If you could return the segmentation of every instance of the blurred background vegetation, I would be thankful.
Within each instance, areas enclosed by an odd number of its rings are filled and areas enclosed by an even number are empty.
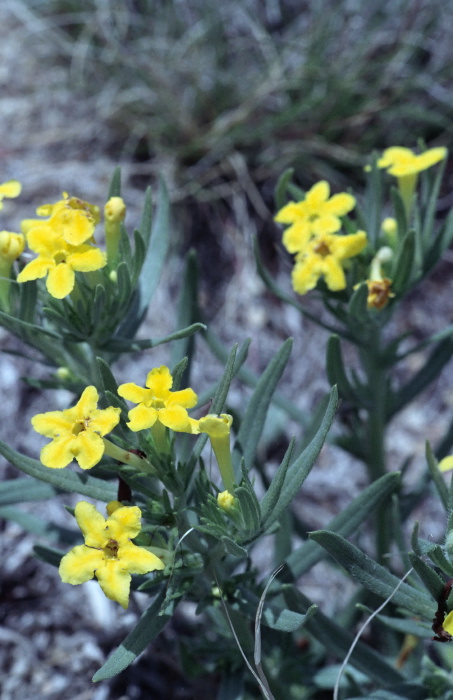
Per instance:
[[[360,166],[371,150],[397,144],[413,147],[419,137],[431,145],[449,145],[453,121],[453,6],[439,0],[341,0],[337,2],[289,0],[147,0],[33,0],[28,6],[48,24],[57,60],[69,68],[68,84],[82,95],[97,95],[95,119],[109,127],[113,154],[128,155],[142,165],[136,171],[149,179],[149,174],[164,173],[175,200],[183,200],[186,206],[227,199],[238,188],[246,192],[249,203],[260,219],[266,219],[276,178],[288,166],[294,167],[301,182],[307,186],[322,177],[341,187],[361,177]]]

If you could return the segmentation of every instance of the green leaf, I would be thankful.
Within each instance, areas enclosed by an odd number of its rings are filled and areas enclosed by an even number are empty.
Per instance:
[[[26,512],[14,506],[0,506],[0,517],[16,523],[24,530],[33,534],[34,538],[40,537],[44,537],[52,541],[62,541],[70,543],[72,545],[80,542],[80,533],[57,525],[45,519]]]
[[[10,505],[14,503],[23,503],[31,501],[44,500],[48,500],[52,498],[56,495],[56,491],[48,484],[37,482],[33,479],[25,478],[20,478],[16,479],[11,479],[4,482],[0,482],[0,506]]]
[[[141,617],[137,625],[124,640],[92,678],[93,682],[97,682],[111,678],[117,675],[130,665],[158,635],[166,624],[171,615],[159,614],[165,597],[165,588],[162,588],[158,595]]]
[[[423,367],[403,386],[399,390],[388,409],[388,418],[394,415],[408,404],[436,378],[441,372],[444,367],[450,360],[453,354],[453,339],[449,337],[441,342],[433,349]]]
[[[377,506],[386,501],[389,495],[400,486],[400,473],[392,472],[381,477],[371,484],[344,509],[329,522],[325,529],[346,537],[356,532],[360,524],[368,519]],[[286,567],[281,574],[285,576],[286,572],[290,572],[292,579],[297,579],[319,561],[325,557],[325,552],[315,541],[308,541],[289,555],[286,559]]]
[[[248,554],[246,549],[239,545],[233,540],[225,535],[224,534],[221,538],[223,544],[226,552],[232,556],[239,558],[247,558]]]
[[[244,522],[244,527],[247,533],[247,536],[251,538],[255,536],[259,529],[260,525],[260,510],[257,498],[250,484],[246,486],[241,486],[236,489],[234,493],[239,502],[239,505]]]
[[[401,296],[404,292],[409,283],[414,270],[415,250],[415,234],[411,229],[406,235],[402,241],[393,267],[392,276],[393,281],[392,285],[392,289],[396,296]]]
[[[38,461],[22,455],[11,448],[4,442],[0,440],[0,453],[12,464],[25,473],[39,480],[47,483],[62,491],[78,493],[100,501],[107,502],[116,499],[117,495],[115,487],[111,484],[102,480],[88,475],[84,471],[83,473],[73,472],[68,468],[62,469],[51,469],[44,466]]]
[[[139,230],[146,247],[148,246],[152,230],[153,216],[152,189],[148,187],[145,193],[144,206],[141,219]]]
[[[294,168],[288,168],[281,174],[277,182],[275,189],[274,198],[276,210],[279,211],[287,202],[287,191],[288,185],[294,173]]]
[[[440,499],[446,511],[448,512],[450,508],[449,503],[449,493],[446,485],[443,479],[443,477],[438,467],[438,463],[433,453],[429,442],[427,440],[425,447],[425,452],[429,471]]]
[[[287,609],[283,609],[277,612],[270,606],[266,606],[264,609],[262,620],[265,625],[276,630],[288,633],[294,632],[304,626],[312,616],[316,613],[318,609],[316,605],[313,605],[308,609],[306,614],[301,614]]]
[[[354,291],[348,304],[348,309],[347,307],[349,324],[350,328],[359,327],[361,330],[370,324],[370,319],[367,306],[368,294],[368,287],[366,283],[361,283]]]
[[[343,567],[348,571],[352,578],[371,591],[384,598],[388,597],[393,593],[392,602],[406,609],[412,614],[421,616],[426,619],[431,619],[433,615],[433,603],[428,595],[405,583],[401,584],[398,590],[394,592],[401,579],[392,574],[342,537],[334,533],[323,531],[310,532],[310,538],[319,544]]]
[[[117,166],[114,171],[110,182],[108,194],[108,199],[115,197],[121,197],[121,170],[120,166]]]
[[[247,469],[252,468],[258,443],[261,436],[270,402],[275,389],[288,361],[292,346],[292,341],[290,337],[283,345],[270,362],[262,375],[250,400],[241,423],[233,453],[233,461],[237,463],[243,458]]]
[[[315,616],[306,622],[305,627],[326,649],[328,653],[333,655],[341,661],[349,651],[355,636],[346,630],[318,610]],[[350,662],[353,666],[380,684],[390,685],[404,680],[404,676],[397,671],[394,667],[386,663],[382,656],[375,652],[368,646],[359,641],[351,655]],[[307,613],[313,603],[292,585],[284,585],[283,591],[287,604],[290,608],[302,613]]]
[[[47,563],[53,565],[51,566],[59,567],[61,560],[65,553],[58,549],[43,545],[35,545],[33,549],[36,556],[40,559]]]
[[[261,513],[261,520],[263,529],[267,529],[270,523],[274,522],[276,520],[271,516],[279,500],[293,452],[295,443],[295,439],[294,436],[291,440],[284,457],[276,473],[273,478],[269,488],[263,498],[260,505]]]
[[[438,601],[444,589],[444,582],[441,578],[421,557],[410,551],[409,556],[410,560],[413,567],[435,601]]]
[[[119,336],[115,336],[114,338],[106,343],[105,349],[112,352],[122,353],[131,352],[138,352],[146,349],[153,348],[159,345],[184,338],[197,332],[206,330],[206,326],[201,323],[195,323],[190,326],[182,329],[162,338],[151,339],[135,340]]]
[[[355,390],[347,377],[344,365],[339,337],[337,335],[329,336],[327,347],[327,351],[326,368],[328,379],[331,385],[337,385],[340,397],[350,402],[354,405],[360,404]]]
[[[267,527],[280,518],[281,514],[286,510],[300,489],[311,469],[323,445],[335,415],[338,398],[336,387],[333,387],[330,394],[330,398],[323,418],[316,434],[312,440],[302,453],[293,463],[288,469],[286,475],[279,499],[266,520]]]
[[[192,249],[187,256],[183,282],[180,289],[178,305],[177,328],[183,328],[197,321],[198,269],[196,255]],[[193,336],[186,336],[185,338],[173,343],[172,349],[170,366],[174,366],[180,360],[184,357],[189,357],[189,367],[184,380],[187,386],[190,382],[190,361],[193,353],[194,345],[194,340]]]

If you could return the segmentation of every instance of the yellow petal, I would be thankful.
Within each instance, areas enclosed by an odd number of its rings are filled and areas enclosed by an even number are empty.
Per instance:
[[[103,436],[112,431],[115,426],[119,423],[120,417],[121,409],[117,407],[109,407],[106,409],[97,409],[90,412],[90,430],[91,430]]]
[[[21,193],[22,187],[20,182],[16,180],[10,180],[0,185],[0,197],[15,198]]]
[[[55,264],[52,258],[45,258],[39,255],[39,257],[27,264],[17,277],[17,282],[21,283],[45,277],[49,271]]]
[[[64,238],[66,242],[72,245],[79,246],[92,237],[94,232],[94,222],[92,218],[87,216],[83,211],[66,207],[53,212],[48,224]]]
[[[444,622],[443,620],[442,626],[445,631],[452,636],[453,636],[453,611],[446,616]]]
[[[299,294],[304,294],[315,287],[321,273],[319,267],[319,261],[315,256],[311,256],[305,260],[295,265],[292,272],[292,282],[294,290]]]
[[[94,271],[103,268],[107,263],[106,255],[98,247],[88,246],[80,246],[74,249],[75,252],[70,253],[67,258],[68,263],[75,271],[86,272]]]
[[[53,411],[42,414],[35,415],[31,420],[33,428],[36,432],[46,437],[53,438],[60,435],[71,433],[73,424],[65,415],[64,412],[58,411]]]
[[[186,408],[191,408],[196,405],[197,401],[197,395],[191,388],[187,388],[179,391],[172,392],[169,396],[167,400],[167,406],[175,403]]]
[[[73,290],[75,282],[75,274],[73,269],[66,263],[61,263],[56,265],[56,267],[50,270],[47,280],[46,285],[48,291],[54,298],[61,299],[67,296]]]
[[[103,439],[96,433],[87,430],[79,433],[76,439],[74,450],[75,457],[80,467],[85,470],[90,469],[97,464],[102,458],[105,449]]]
[[[167,395],[173,384],[173,380],[169,368],[165,366],[161,366],[160,368],[155,368],[148,373],[146,381],[146,385],[157,398],[166,398]]]
[[[300,202],[290,202],[286,204],[283,208],[278,211],[274,219],[278,223],[293,223],[299,219],[307,217],[307,211],[306,206],[304,201]]]
[[[359,231],[356,233],[343,236],[333,236],[329,239],[329,243],[333,256],[339,259],[346,259],[359,254],[367,245],[367,234],[363,231]]]
[[[152,427],[157,419],[157,413],[156,409],[147,407],[142,404],[130,410],[128,414],[129,420],[127,424],[130,429],[135,432]]]
[[[88,547],[103,548],[107,543],[109,539],[106,530],[106,520],[96,509],[93,505],[83,501],[79,501],[75,507],[75,515],[77,523],[81,530],[85,539],[85,543]]]
[[[104,560],[96,570],[96,577],[106,597],[119,603],[125,610],[128,606],[130,590],[131,575],[122,570],[120,561],[113,559],[111,560]]]
[[[121,546],[138,535],[141,529],[141,509],[135,506],[124,506],[115,510],[107,520],[106,525],[108,529],[108,536],[118,542]]]
[[[77,404],[70,410],[73,412],[75,420],[85,420],[90,416],[91,412],[97,409],[97,404],[99,400],[99,396],[95,386],[92,385],[85,388]]]
[[[90,548],[84,545],[79,545],[74,548],[62,558],[59,568],[59,573],[63,582],[75,585],[83,583],[93,578],[95,570],[103,562],[103,553],[96,549]]]
[[[188,422],[188,415],[186,410],[182,406],[175,404],[177,405],[171,405],[166,408],[158,409],[158,419],[162,424],[171,429],[176,431],[181,429],[184,430]]]
[[[291,226],[286,229],[283,235],[282,242],[287,251],[291,253],[296,253],[304,249],[312,234],[309,222],[305,220],[301,220],[296,222]]]
[[[214,414],[209,414],[198,421],[200,433],[206,433],[211,437],[224,437],[229,435],[232,422],[232,416],[228,414],[222,414],[218,416]]]
[[[146,401],[150,397],[150,393],[149,389],[142,388],[137,385],[133,383],[126,383],[118,386],[118,392],[119,396],[135,403],[141,403]]]
[[[449,470],[453,469],[453,456],[448,456],[444,458],[439,462],[438,467],[441,472],[449,471]]]
[[[351,195],[347,193],[339,193],[331,197],[329,201],[325,203],[323,211],[330,214],[341,217],[344,216],[352,210],[355,206],[356,202],[355,198]]]
[[[43,465],[50,468],[62,469],[72,462],[74,458],[73,449],[75,445],[76,438],[73,434],[55,438],[51,443],[49,443],[43,447],[40,454],[40,459]]]
[[[305,201],[313,208],[317,208],[324,204],[328,200],[330,192],[330,187],[327,181],[320,181],[311,188],[307,194]]]
[[[332,291],[339,291],[346,288],[346,280],[342,266],[339,263],[332,255],[323,260],[323,272],[327,286]]]
[[[35,252],[41,255],[52,257],[59,252],[66,252],[67,247],[62,239],[56,235],[52,228],[47,225],[40,222],[40,225],[31,228],[27,235],[28,246]]]
[[[156,570],[162,570],[165,568],[165,564],[155,555],[142,547],[139,547],[130,542],[120,548],[118,554],[118,558],[121,564],[122,568],[132,574],[144,574]]]

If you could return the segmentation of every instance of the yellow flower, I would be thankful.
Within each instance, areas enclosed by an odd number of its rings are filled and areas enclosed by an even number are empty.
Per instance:
[[[228,491],[233,492],[235,479],[231,457],[230,444],[230,431],[232,423],[232,416],[228,414],[221,414],[218,416],[214,414],[209,414],[198,421],[198,428],[199,432],[208,434],[214,453],[216,457],[223,482]]]
[[[113,508],[106,507],[110,514],[106,520],[90,503],[82,501],[75,506],[75,517],[85,539],[85,544],[76,546],[62,558],[59,569],[62,582],[77,585],[96,577],[106,597],[117,602],[124,608],[128,607],[130,591],[131,574],[143,574],[156,570],[164,570],[164,563],[155,555],[149,551],[132,543],[131,540],[137,536],[141,529],[141,512],[138,507],[118,506],[116,501]]]
[[[398,178],[404,177],[408,175],[414,175],[445,159],[448,152],[446,148],[441,147],[430,149],[418,155],[408,148],[398,147],[391,147],[383,151],[382,157],[377,162],[377,167],[387,169],[390,174]]]
[[[418,155],[409,149],[401,147],[392,147],[385,150],[382,156],[377,162],[377,166],[385,169],[398,180],[398,187],[408,215],[410,212],[414,193],[417,182],[418,173],[429,168],[443,160],[447,157],[448,152],[446,148],[442,147],[430,149]]]
[[[5,261],[11,263],[19,257],[23,251],[25,246],[25,240],[23,235],[7,231],[0,231],[0,258]]]
[[[22,187],[20,183],[16,180],[10,180],[0,185],[0,209],[4,208],[3,207],[3,198],[16,198],[21,192]]]
[[[75,458],[82,469],[90,469],[100,461],[105,451],[105,445],[102,437],[112,431],[120,419],[120,409],[116,407],[109,407],[103,410],[96,407],[99,397],[95,387],[89,385],[84,391],[79,401],[74,407],[61,411],[52,411],[37,415],[32,418],[32,423],[34,430],[45,437],[52,438],[52,442],[43,447],[40,457],[42,463],[47,467],[60,469],[66,467]]]
[[[45,277],[47,274],[46,286],[49,293],[57,299],[61,299],[68,295],[73,289],[75,284],[75,271],[88,272],[100,269],[106,265],[106,255],[97,248],[89,244],[75,245],[68,244],[64,238],[50,226],[44,224],[31,228],[27,236],[28,244],[33,252],[38,253],[38,257],[29,263],[19,274],[17,279],[19,283]]]
[[[121,384],[118,389],[118,394],[122,397],[139,405],[129,411],[129,420],[128,427],[134,432],[150,428],[158,423],[175,431],[188,432],[198,432],[196,427],[197,422],[189,417],[186,409],[196,406],[197,396],[191,388],[173,392],[171,390],[173,380],[169,369],[165,365],[150,371],[147,376],[145,389],[133,383]]]
[[[64,198],[53,204],[46,204],[38,207],[37,212],[38,216],[48,217],[46,221],[34,219],[26,219],[21,222],[22,231],[28,235],[33,228],[46,225],[53,229],[54,233],[62,236],[66,242],[72,245],[80,245],[93,237],[95,226],[100,220],[100,212],[98,207],[76,197],[69,198],[65,192]]]
[[[306,246],[303,252],[298,254],[292,274],[292,282],[294,290],[300,294],[304,294],[315,287],[320,277],[324,277],[328,288],[332,291],[338,291],[346,288],[346,280],[342,265],[343,261],[359,254],[365,247],[367,243],[366,233],[362,230],[354,234],[344,235],[326,234],[314,237]]]
[[[340,193],[333,196],[329,199],[330,189],[329,184],[325,181],[320,181],[308,191],[304,200],[300,202],[290,202],[277,213],[275,221],[279,223],[292,224],[283,234],[283,244],[290,253],[297,253],[303,250],[310,239],[314,235],[329,234],[340,230],[341,226],[340,217],[344,216],[355,207],[355,197],[346,193]]]
[[[223,510],[227,511],[231,510],[235,503],[235,497],[227,490],[226,490],[218,494],[217,499],[218,506]]]
[[[108,262],[111,267],[117,262],[119,244],[121,236],[121,223],[124,219],[126,214],[126,205],[121,197],[111,197],[106,204],[104,209],[106,241]]]

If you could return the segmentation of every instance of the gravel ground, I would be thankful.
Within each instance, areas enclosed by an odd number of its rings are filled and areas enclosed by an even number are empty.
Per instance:
[[[1,588],[0,646],[0,671],[3,681],[1,700],[56,700],[64,696],[77,700],[105,700],[118,698],[171,697],[176,699],[212,697],[207,686],[188,686],[173,666],[171,651],[172,627],[168,630],[152,653],[148,653],[118,681],[93,686],[89,679],[131,627],[144,603],[140,596],[127,613],[103,597],[95,583],[73,588],[62,584],[55,570],[32,557],[33,539],[12,522],[2,522],[0,545]],[[11,226],[41,203],[58,199],[62,189],[93,202],[103,203],[115,163],[108,157],[109,141],[104,126],[95,119],[96,104],[68,90],[64,69],[47,69],[47,60],[52,52],[52,32],[32,20],[25,2],[5,1],[0,10],[4,36],[0,45],[0,120],[2,167],[1,181],[16,177],[24,184],[22,197],[6,204],[1,216]],[[224,253],[228,261],[228,277],[221,275],[222,285],[216,290],[215,317],[210,308],[210,289],[203,288],[202,303],[227,346],[252,335],[249,366],[259,373],[287,336],[294,335],[295,351],[282,381],[282,390],[307,413],[328,387],[323,372],[325,339],[318,329],[303,321],[293,309],[285,308],[269,298],[255,272],[250,240],[257,227],[247,213],[245,197],[237,194],[225,225]],[[415,480],[423,468],[423,440],[437,438],[450,421],[453,392],[452,372],[445,372],[415,406],[397,417],[388,444],[396,469],[409,452],[415,455],[409,478]],[[0,354],[0,400],[4,406],[0,434],[2,439],[34,457],[40,447],[29,425],[30,416],[48,409],[48,397],[22,383],[21,376],[45,376],[44,369],[10,354]],[[326,446],[306,484],[299,506],[305,520],[320,528],[366,484],[365,469],[332,446]],[[452,263],[447,259],[442,274],[433,277],[426,285],[423,296],[413,295],[405,312],[395,320],[398,330],[408,329],[423,337],[428,330],[440,330],[450,315],[444,280],[451,282]],[[165,335],[174,325],[167,299],[174,299],[183,263],[176,258],[170,261],[142,335]],[[168,360],[165,346],[134,358],[133,366],[125,360],[118,366],[118,379],[140,382],[150,367]],[[144,189],[134,187],[134,163],[122,162],[129,224],[137,222]],[[191,384],[200,392],[218,376],[219,366],[199,343],[199,357]],[[443,524],[435,501],[427,501],[418,514],[424,536],[440,537]],[[304,583],[304,592],[320,602],[319,583],[332,574],[326,565],[318,565]],[[57,522],[70,524],[63,505],[72,501],[67,497],[46,505],[46,515]],[[343,580],[332,578],[331,605],[349,593]],[[15,351],[20,345],[0,329],[1,349]],[[200,242],[202,270],[212,263],[206,243]],[[63,391],[52,395],[55,407],[63,408],[69,396]],[[243,402],[244,392],[234,384],[231,395],[232,405]],[[1,461],[0,477],[9,478],[18,473]],[[34,504],[28,509],[38,514],[42,506]],[[169,678],[177,679],[170,690],[165,684]],[[264,554],[260,566],[267,571]],[[284,271],[279,282],[287,285]]]

